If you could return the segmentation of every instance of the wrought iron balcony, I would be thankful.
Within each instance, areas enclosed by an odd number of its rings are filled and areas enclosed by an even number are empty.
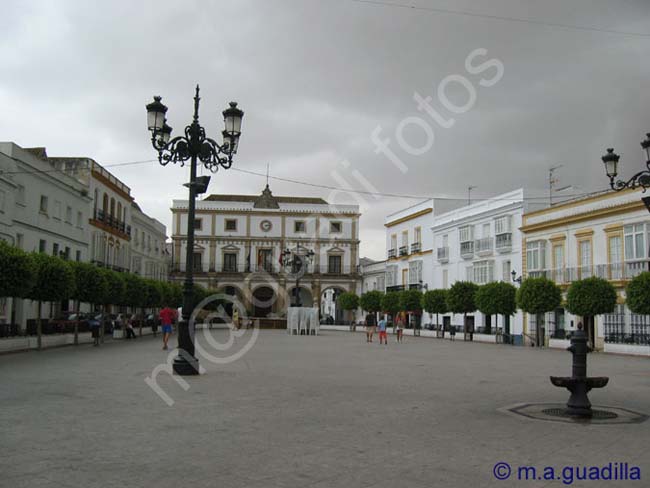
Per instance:
[[[398,291],[402,291],[406,288],[405,287],[404,285],[397,285],[393,286],[390,286],[386,287],[386,291],[389,292]]]
[[[630,280],[642,273],[650,270],[650,258],[645,260],[631,261],[622,263],[602,264],[591,266],[575,267],[552,269],[536,270],[528,271],[527,277],[545,277],[559,284],[566,284],[593,276],[612,281],[625,281]]]
[[[411,253],[411,254],[420,252],[421,250],[421,244],[420,242],[416,242],[416,243],[411,244],[411,249],[410,247]]]
[[[395,258],[396,256],[396,249],[391,249],[389,250],[387,255],[388,259]]]
[[[399,249],[399,256],[404,256],[408,255],[408,246],[401,246]]]

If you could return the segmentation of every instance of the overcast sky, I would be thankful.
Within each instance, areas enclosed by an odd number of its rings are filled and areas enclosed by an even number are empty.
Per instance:
[[[191,120],[194,85],[201,84],[201,122],[213,138],[222,130],[221,111],[234,99],[245,112],[243,132],[234,168],[264,173],[269,162],[272,176],[334,187],[373,188],[382,193],[466,199],[468,185],[476,185],[472,197],[487,197],[525,186],[534,196],[547,194],[548,167],[561,164],[558,186],[575,185],[568,193],[582,193],[606,187],[600,156],[612,145],[622,156],[622,170],[629,175],[642,164],[639,142],[650,129],[650,2],[646,0],[463,0],[398,0],[392,1],[435,10],[415,9],[350,0],[264,0],[60,2],[4,1],[0,18],[0,140],[13,141],[24,147],[45,146],[50,156],[88,156],[105,165],[155,158],[146,127],[145,105],[155,93],[169,106],[168,120],[177,135]],[[361,256],[385,258],[384,216],[418,201],[404,198],[359,196],[272,180],[270,186],[276,195],[322,196],[338,203],[361,203]],[[110,169],[129,186],[143,210],[169,226],[171,199],[185,197],[186,170],[150,163]],[[258,194],[266,179],[231,170],[214,175],[209,192]],[[467,79],[476,98],[471,109],[453,114],[444,104],[466,105],[471,94],[461,80],[448,83],[441,100],[438,85],[451,74],[453,80]],[[430,106],[453,126],[445,128],[416,106],[414,93],[431,98]],[[377,151],[371,135],[379,128],[400,162],[399,166]],[[477,49],[485,49],[469,63],[476,69],[493,58],[504,67],[502,78],[496,65],[474,74],[467,71],[466,57]],[[558,24],[640,34],[631,35],[547,25]],[[525,19],[534,23],[499,19],[494,17]],[[445,8],[473,15],[444,13]]]

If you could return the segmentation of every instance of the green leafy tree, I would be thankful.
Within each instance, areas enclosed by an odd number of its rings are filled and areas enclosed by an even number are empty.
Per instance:
[[[452,285],[447,294],[447,304],[449,311],[458,314],[463,314],[464,320],[464,332],[467,333],[467,314],[475,312],[477,308],[475,301],[475,296],[479,286],[469,281],[457,281]]]
[[[71,297],[76,301],[75,308],[78,317],[81,302],[93,305],[100,304],[104,304],[108,298],[109,294],[108,282],[104,274],[95,266],[87,263],[77,262],[70,262],[69,264],[74,272],[75,280],[75,292]],[[78,332],[79,320],[77,319],[74,326],[74,343],[78,345]]]
[[[163,283],[156,280],[145,280],[146,292],[145,307],[152,309],[160,308],[164,300],[164,288]]]
[[[539,277],[535,278],[527,278],[522,282],[520,287],[517,291],[516,300],[518,307],[525,312],[536,316],[536,329],[537,338],[541,338],[541,326],[544,314],[554,310],[560,306],[562,299],[561,289],[552,281],[544,277]]]
[[[571,313],[582,317],[589,338],[594,345],[595,343],[594,317],[601,314],[612,313],[616,307],[617,295],[614,286],[608,281],[604,279],[596,277],[591,277],[585,279],[574,281],[570,286],[567,292],[566,307]]]
[[[362,310],[372,313],[374,313],[382,311],[382,307],[381,303],[384,295],[381,291],[376,290],[372,290],[362,294],[359,300],[359,304]]]
[[[634,313],[644,315],[650,315],[650,272],[643,272],[631,280],[626,287],[626,302],[629,309]]]
[[[346,292],[341,294],[338,298],[338,304],[342,310],[350,312],[357,309],[359,305],[359,297],[354,293],[350,292]]]
[[[147,303],[147,294],[148,290],[146,281],[138,275],[129,273],[123,274],[125,285],[125,293],[122,305],[130,306],[134,312],[139,308],[143,310]],[[143,316],[140,321],[138,319],[139,329],[139,335],[142,335]]]
[[[390,314],[393,318],[396,313],[400,311],[400,292],[391,291],[386,293],[382,298],[381,303],[381,307],[384,312]]]
[[[75,294],[75,274],[70,265],[62,259],[44,254],[35,253],[33,256],[37,272],[37,278],[34,286],[28,295],[29,298],[38,302],[37,335],[38,348],[42,348],[42,302],[58,302],[69,299]]]
[[[401,310],[407,312],[420,312],[422,309],[422,300],[423,294],[418,290],[413,289],[409,290],[405,290],[400,293],[400,300],[399,302]]]
[[[448,312],[447,299],[447,290],[443,289],[433,289],[425,292],[422,296],[422,307],[428,314],[436,314],[436,326],[439,327],[439,314],[445,314]]]
[[[25,298],[28,296],[36,282],[37,276],[37,272],[36,265],[31,255],[5,242],[0,240],[0,297],[19,298]]]
[[[106,297],[104,305],[122,305],[125,300],[126,286],[124,278],[122,274],[115,271],[102,268],[97,269],[103,274],[108,286],[108,294]]]
[[[479,287],[476,293],[475,298],[477,309],[488,316],[495,315],[512,316],[516,311],[516,288],[509,283],[501,282],[492,282]],[[492,332],[486,328],[487,333]]]

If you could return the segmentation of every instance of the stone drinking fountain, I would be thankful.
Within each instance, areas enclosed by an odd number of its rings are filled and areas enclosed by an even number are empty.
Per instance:
[[[587,377],[587,355],[591,350],[587,343],[587,338],[583,329],[582,324],[578,324],[578,329],[571,339],[571,344],[568,350],[573,354],[572,369],[572,377],[559,377],[551,376],[550,379],[554,386],[567,388],[571,393],[570,397],[567,403],[565,413],[568,417],[590,419],[593,415],[591,405],[587,393],[594,388],[602,388],[606,386],[609,380],[609,377]]]

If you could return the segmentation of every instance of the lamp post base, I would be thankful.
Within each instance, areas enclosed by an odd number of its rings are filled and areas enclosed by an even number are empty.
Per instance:
[[[175,374],[183,376],[198,375],[199,373],[199,362],[195,355],[195,349],[193,337],[193,334],[190,330],[190,323],[186,320],[181,320],[178,326],[178,345],[179,355],[174,359],[173,366],[173,370]]]
[[[180,376],[184,376],[199,375],[199,363],[198,359],[194,358],[189,358],[178,355],[174,360],[173,365],[173,369],[174,373]]]

